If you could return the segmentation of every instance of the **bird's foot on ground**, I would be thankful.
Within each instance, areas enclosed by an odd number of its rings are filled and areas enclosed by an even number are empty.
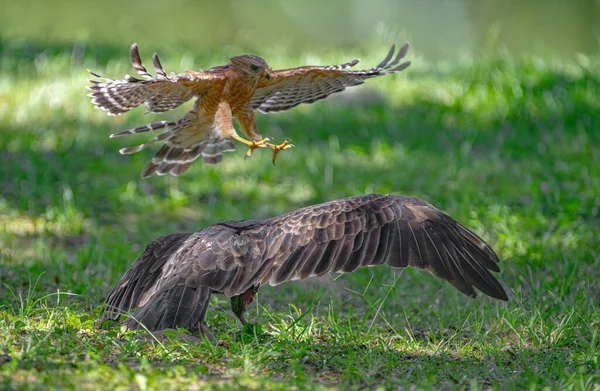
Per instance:
[[[284,142],[278,145],[270,144],[272,143],[267,143],[267,147],[271,148],[273,151],[273,157],[272,159],[274,165],[276,160],[277,155],[280,151],[292,148],[294,145],[290,143],[291,139],[286,139]]]
[[[199,326],[199,329],[209,341],[215,343],[216,341],[215,337],[214,336],[207,326],[206,324],[207,323],[201,322]]]

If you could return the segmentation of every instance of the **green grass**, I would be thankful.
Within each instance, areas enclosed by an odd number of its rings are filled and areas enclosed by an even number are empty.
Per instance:
[[[553,63],[534,58],[480,58],[450,66],[416,63],[401,75],[374,80],[345,97],[275,115],[258,115],[261,133],[277,140],[290,136],[297,147],[281,153],[275,168],[262,150],[245,162],[240,147],[215,168],[196,164],[181,178],[154,177],[143,181],[138,176],[154,151],[128,156],[118,155],[118,148],[143,142],[144,136],[108,140],[108,134],[144,123],[152,117],[140,109],[115,119],[92,109],[84,89],[86,67],[115,78],[129,72],[126,47],[86,47],[84,56],[74,55],[72,46],[45,46],[4,40],[0,44],[0,388],[17,389],[225,389],[230,388],[277,389],[412,387],[428,389],[600,389],[600,264],[600,58],[581,58],[575,63]],[[195,230],[221,220],[265,218],[313,203],[369,192],[388,192],[423,197],[481,235],[493,245],[503,261],[500,278],[510,292],[511,300],[502,304],[484,296],[472,301],[428,274],[411,270],[400,272],[383,267],[360,271],[347,276],[262,288],[247,317],[260,327],[241,330],[223,297],[214,298],[207,321],[220,343],[188,342],[170,337],[160,343],[121,328],[99,331],[97,321],[102,301],[146,243],[164,233]],[[159,52],[167,70],[223,63],[222,53],[197,53],[173,48]],[[275,68],[298,65],[308,58],[334,63],[350,57],[339,52],[306,53],[293,59],[273,50],[261,53]],[[386,51],[382,46],[366,57],[376,59]],[[141,49],[145,60],[154,48]],[[176,119],[182,111],[161,116]]]

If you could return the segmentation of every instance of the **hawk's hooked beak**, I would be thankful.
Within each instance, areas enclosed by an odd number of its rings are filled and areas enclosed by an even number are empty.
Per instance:
[[[265,70],[264,76],[268,81],[270,78],[270,74],[268,70]]]

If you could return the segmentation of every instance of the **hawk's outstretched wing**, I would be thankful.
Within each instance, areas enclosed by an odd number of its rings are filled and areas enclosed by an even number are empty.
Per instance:
[[[154,53],[153,62],[157,75],[156,77],[152,76],[143,65],[140,58],[137,43],[131,46],[130,52],[132,64],[143,80],[126,74],[125,80],[116,80],[104,77],[90,71],[92,75],[102,79],[102,81],[90,80],[91,85],[87,88],[93,92],[88,95],[92,98],[92,103],[97,108],[107,111],[109,115],[117,115],[128,111],[144,103],[148,111],[156,113],[172,110],[194,97],[215,86],[215,82],[225,81],[225,74],[218,69],[201,72],[190,71],[177,75],[173,73],[169,75],[165,72],[156,53]]]
[[[224,82],[226,77],[223,69],[215,68],[202,72],[190,72],[167,75],[162,66],[156,52],[153,57],[153,63],[158,77],[153,77],[142,64],[137,46],[134,42],[130,50],[132,64],[143,80],[127,75],[124,80],[108,79],[90,71],[95,76],[103,79],[103,81],[90,80],[90,96],[95,107],[108,111],[108,115],[117,115],[128,111],[142,104],[151,112],[157,113],[174,109],[195,96],[203,96],[212,88],[221,89],[219,82]],[[223,152],[236,150],[230,139],[217,139],[211,136],[215,128],[213,115],[206,115],[196,100],[193,108],[182,119],[174,121],[162,120],[111,135],[111,138],[161,129],[163,132],[144,144],[120,149],[120,154],[130,154],[138,152],[159,141],[165,142],[142,173],[143,179],[155,173],[159,175],[171,174],[178,175],[186,171],[192,163],[201,156],[204,164],[216,164],[221,161]],[[231,122],[231,113],[227,106],[224,111]]]
[[[270,79],[261,79],[251,100],[252,107],[264,113],[284,111],[292,108],[302,103],[312,103],[325,98],[333,93],[342,91],[347,87],[354,86],[362,83],[369,78],[400,72],[410,65],[410,61],[402,62],[410,44],[405,43],[395,56],[395,44],[390,50],[385,59],[378,65],[368,70],[345,70],[354,66],[359,62],[358,58],[345,64],[326,66],[310,66],[274,71],[270,73]]]

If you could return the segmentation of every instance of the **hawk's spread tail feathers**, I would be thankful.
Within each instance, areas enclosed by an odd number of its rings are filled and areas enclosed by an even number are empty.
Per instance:
[[[88,71],[94,76],[102,79],[102,81],[90,80],[91,85],[86,87],[93,92],[87,95],[92,97],[92,103],[97,108],[107,111],[109,115],[118,115],[126,112],[144,103],[148,111],[156,113],[172,110],[192,98],[194,94],[192,90],[177,83],[180,76],[167,76],[156,53],[153,57],[153,63],[157,74],[156,78],[151,75],[142,64],[138,50],[138,46],[134,43],[131,47],[130,52],[132,64],[138,74],[145,79],[139,79],[129,75],[125,75],[125,80],[116,80],[104,77],[94,72]]]
[[[193,161],[195,161],[200,155],[204,164],[215,165],[221,161],[223,152],[235,151],[235,147],[230,138],[218,139],[208,138],[199,143],[188,146],[184,146],[174,142],[173,138],[177,136],[189,123],[187,117],[177,121],[160,121],[152,123],[122,132],[111,134],[111,138],[140,133],[164,128],[166,130],[162,133],[146,143],[135,146],[123,148],[119,151],[122,154],[132,154],[138,152],[159,141],[166,139],[166,143],[162,146],[142,173],[142,178],[147,178],[153,174],[162,175],[169,173],[176,176],[181,174],[187,170]]]
[[[223,152],[235,151],[235,147],[230,139],[211,139],[203,140],[201,143],[189,148],[180,147],[167,141],[152,159],[142,173],[142,178],[146,178],[155,173],[161,176],[169,173],[176,176],[181,174],[187,170],[193,161],[194,161],[201,155],[203,163],[210,165],[215,165],[221,162]]]

